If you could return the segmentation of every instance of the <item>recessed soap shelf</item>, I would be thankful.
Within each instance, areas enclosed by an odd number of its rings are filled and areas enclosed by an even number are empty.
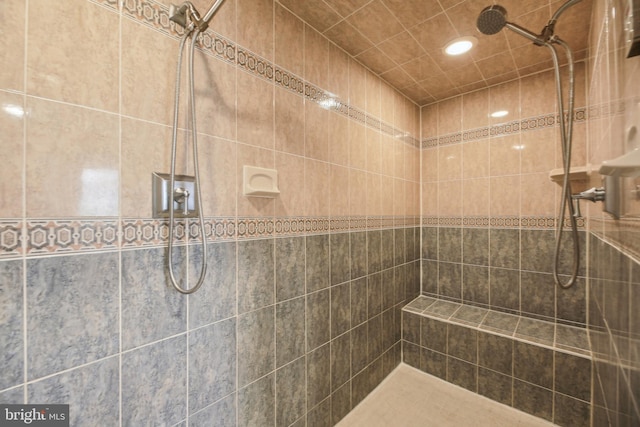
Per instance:
[[[273,198],[277,197],[280,193],[278,186],[278,177],[277,170],[244,165],[243,168],[243,193],[245,196],[256,197],[262,197]]]
[[[589,180],[592,173],[598,170],[598,166],[588,164],[585,166],[571,167],[569,173],[569,177],[570,181],[575,181],[584,182]],[[564,178],[564,168],[557,168],[550,171],[549,178],[552,181],[560,185],[562,185]]]

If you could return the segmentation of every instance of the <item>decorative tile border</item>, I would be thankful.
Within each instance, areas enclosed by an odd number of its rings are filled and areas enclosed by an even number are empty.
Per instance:
[[[37,256],[111,250],[124,250],[166,246],[169,235],[168,219],[102,219],[88,220],[44,219],[23,221],[0,221],[0,259],[9,259],[24,256]],[[247,218],[219,217],[217,218],[205,218],[205,233],[207,242],[229,241],[275,237],[296,236],[381,229],[417,227],[420,223],[419,217],[303,217]],[[181,245],[188,243],[192,245],[201,241],[201,233],[198,219],[190,219],[187,225],[183,220],[177,221],[174,230],[174,244]]]
[[[348,104],[334,95],[312,84],[280,67],[268,60],[238,45],[209,29],[198,37],[198,48],[204,52],[227,62],[235,65],[240,69],[255,76],[287,89],[324,108],[335,112],[356,121],[361,124],[398,139],[414,147],[419,148],[420,144],[419,138],[413,136],[408,132],[396,128],[392,125]],[[136,21],[148,27],[174,38],[179,38],[184,33],[184,29],[169,20],[168,7],[151,0],[125,0],[123,6],[123,16]],[[99,4],[112,2],[117,0],[91,0]]]
[[[118,221],[114,219],[97,220],[29,220],[26,224],[26,255],[79,252],[101,250],[111,250],[119,248],[119,238]]]
[[[475,140],[514,134],[527,131],[532,131],[547,128],[559,126],[559,114],[547,114],[522,119],[518,121],[514,121],[481,128],[467,130],[460,132],[433,137],[423,139],[421,145],[422,149],[461,143]],[[579,108],[574,111],[574,123],[584,122],[587,118],[587,108]]]
[[[23,252],[22,243],[24,239],[22,234],[24,227],[22,221],[0,221],[0,258],[8,258],[21,256]]]
[[[457,227],[480,228],[515,228],[545,230],[555,230],[557,220],[553,217],[517,217],[513,216],[501,217],[440,217],[430,216],[422,218],[422,226],[429,227]],[[579,218],[577,222],[579,229],[585,229],[585,222],[584,218]],[[571,227],[570,219],[565,218],[565,228]]]

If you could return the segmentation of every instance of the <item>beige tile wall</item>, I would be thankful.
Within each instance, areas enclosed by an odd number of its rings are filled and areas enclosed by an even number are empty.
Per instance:
[[[212,24],[212,30],[271,65],[285,70],[399,131],[392,136],[274,83],[257,72],[252,73],[218,56],[198,51],[195,65],[200,159],[205,215],[209,217],[250,217],[299,216],[324,217],[369,216],[419,216],[419,149],[402,141],[407,134],[418,141],[420,109],[272,0],[226,0]],[[10,27],[2,41],[3,63],[0,80],[2,134],[0,145],[5,155],[1,172],[0,218],[41,218],[110,217],[149,218],[151,214],[151,172],[168,172],[178,36],[172,26],[148,13],[154,8],[165,14],[167,2],[127,2],[121,11],[109,0],[31,1],[27,12],[23,2],[11,0],[5,7],[12,12],[1,15]],[[242,166],[247,164],[279,170],[281,195],[276,199],[245,198],[242,194]],[[186,130],[179,130],[178,170],[191,173],[190,151],[186,149]],[[186,84],[182,84],[180,127],[186,126]],[[210,2],[199,0],[195,5],[203,10]]]
[[[499,85],[455,97],[422,108],[422,136],[424,148],[422,152],[422,212],[425,217],[492,217],[555,217],[561,188],[549,180],[549,171],[562,166],[559,130],[557,126],[537,125],[534,130],[524,128],[522,122],[557,115],[554,72],[545,71]],[[575,123],[573,165],[584,166],[586,157],[586,120],[582,119]],[[585,63],[578,63],[576,67],[576,106],[585,111]],[[490,113],[504,109],[510,113],[504,118],[492,118]],[[486,130],[479,136],[470,136],[479,130]],[[511,124],[509,131],[499,128]],[[513,127],[514,121],[520,128]]]

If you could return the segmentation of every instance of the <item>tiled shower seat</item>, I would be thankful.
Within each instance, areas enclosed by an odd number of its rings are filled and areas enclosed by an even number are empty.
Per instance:
[[[419,296],[402,309],[403,361],[408,364],[440,378],[495,400],[563,426],[588,426],[590,418],[591,385],[591,353],[586,329],[569,326],[423,296]]]

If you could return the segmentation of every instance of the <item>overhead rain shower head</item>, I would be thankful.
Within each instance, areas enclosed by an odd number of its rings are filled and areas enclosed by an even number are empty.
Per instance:
[[[498,33],[508,23],[506,18],[507,12],[505,8],[499,5],[491,5],[482,10],[477,20],[477,29],[482,33],[486,35],[492,35]]]
[[[507,21],[507,12],[505,8],[499,5],[491,5],[482,10],[477,20],[477,29],[482,33],[486,35],[493,35],[499,32],[505,27],[530,40],[535,44],[541,46],[545,43],[541,37],[530,31],[517,25]]]

